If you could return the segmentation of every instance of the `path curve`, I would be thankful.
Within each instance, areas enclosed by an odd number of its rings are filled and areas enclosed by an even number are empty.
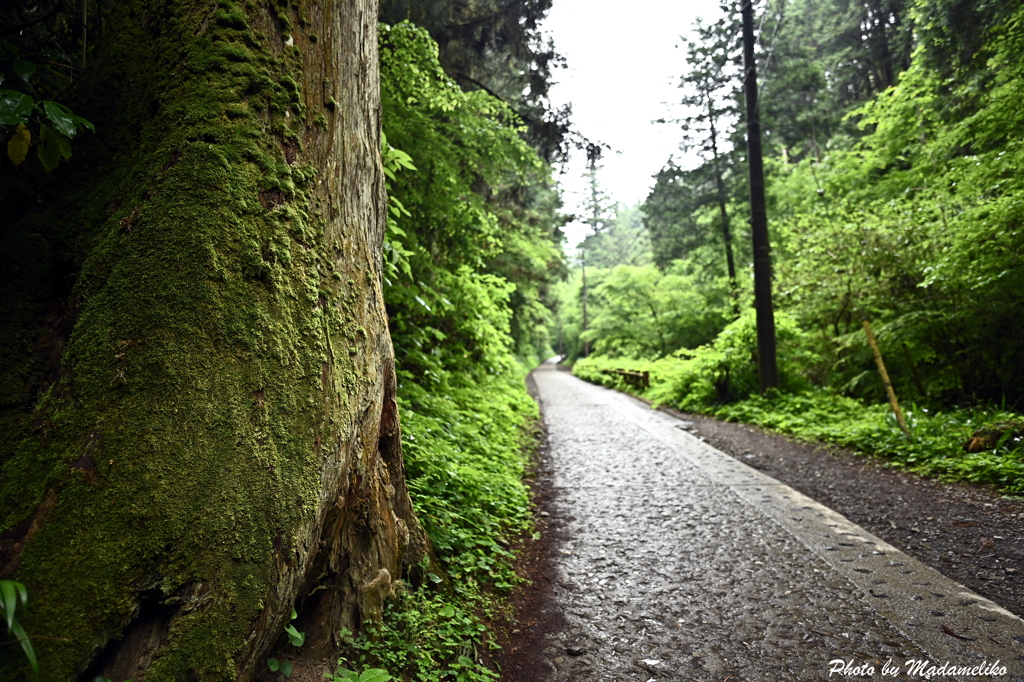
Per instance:
[[[961,675],[939,678],[1024,680],[1024,621],[899,551],[828,508],[698,440],[678,420],[621,393],[586,383],[546,363],[533,372],[550,441],[546,470],[556,491],[554,514],[564,523],[566,539],[557,558],[553,608],[563,611],[569,627],[542,644],[553,682],[640,680],[825,680],[838,659],[875,675],[856,678],[833,673],[832,679],[924,679],[907,673],[907,660],[923,660],[965,668],[998,662],[1008,672],[1002,676]],[[885,665],[898,675],[882,675]]]

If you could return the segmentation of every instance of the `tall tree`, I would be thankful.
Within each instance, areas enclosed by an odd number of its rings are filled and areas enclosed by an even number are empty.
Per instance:
[[[585,205],[587,213],[581,221],[590,227],[591,232],[580,245],[580,263],[582,278],[581,296],[583,319],[583,333],[589,328],[588,301],[589,292],[586,273],[588,241],[599,237],[612,220],[610,215],[611,201],[601,186],[597,173],[602,167],[597,164],[603,154],[601,145],[592,143],[587,146],[587,171],[585,175],[588,185],[588,195]],[[583,357],[589,356],[589,341],[585,336]]]
[[[96,123],[96,137],[76,142],[74,159],[47,176],[39,165],[3,166],[0,196],[6,221],[0,240],[0,370],[0,576],[26,583],[32,597],[21,622],[36,639],[44,679],[249,680],[266,667],[267,655],[286,644],[281,633],[295,607],[297,630],[307,633],[302,658],[330,655],[339,630],[377,619],[394,580],[423,557],[426,546],[405,487],[392,355],[381,291],[385,205],[380,164],[376,2],[348,0],[314,6],[205,0],[123,0],[114,4],[103,36],[68,99],[74,111]]]
[[[688,70],[683,78],[684,96],[681,103],[693,112],[682,120],[684,138],[682,148],[695,150],[702,155],[715,184],[714,201],[717,205],[733,302],[733,314],[739,316],[739,295],[727,202],[729,197],[724,178],[731,165],[725,148],[727,127],[735,122],[738,113],[736,105],[738,98],[736,58],[736,21],[723,18],[713,24],[705,24],[698,19],[695,26],[697,39],[687,43],[687,56]]]
[[[698,222],[698,211],[707,204],[708,197],[714,194],[708,190],[714,186],[704,169],[685,170],[677,166],[671,158],[668,163],[655,177],[655,184],[642,207],[645,225],[649,233],[653,260],[663,270],[669,267],[672,261],[683,258],[708,242],[708,233]]]
[[[757,322],[758,375],[761,392],[778,387],[779,383],[776,359],[776,342],[771,283],[771,257],[767,221],[762,157],[760,120],[754,47],[755,43],[753,11],[753,0],[741,0],[741,10],[743,30],[743,82],[746,107],[745,116],[749,186],[749,198],[754,259],[754,291]]]
[[[584,241],[588,254],[588,263],[601,268],[612,268],[618,265],[645,265],[651,262],[650,241],[639,205],[629,207],[620,203],[616,207],[614,220],[597,235],[589,235]]]
[[[587,197],[584,205],[586,213],[580,221],[587,225],[591,231],[591,235],[599,234],[614,221],[613,207],[614,203],[605,191],[600,181],[599,172],[604,167],[598,164],[602,155],[602,147],[596,144],[590,144],[587,148],[587,170],[584,176],[587,182]]]

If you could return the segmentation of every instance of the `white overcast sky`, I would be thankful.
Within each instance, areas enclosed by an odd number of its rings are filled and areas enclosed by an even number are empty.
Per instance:
[[[645,199],[653,183],[652,176],[663,167],[671,154],[683,159],[678,147],[680,136],[677,125],[651,123],[656,119],[679,114],[669,107],[681,97],[678,88],[685,52],[680,35],[688,35],[695,18],[715,19],[719,16],[718,1],[620,0],[556,0],[541,28],[554,40],[556,50],[567,59],[568,68],[555,70],[551,98],[556,106],[572,102],[574,127],[591,140],[604,142],[612,148],[605,153],[599,178],[612,200],[630,205]],[[585,155],[577,152],[560,176],[566,213],[583,213],[578,208],[584,189]],[[569,249],[585,236],[587,227],[578,223],[566,227]]]

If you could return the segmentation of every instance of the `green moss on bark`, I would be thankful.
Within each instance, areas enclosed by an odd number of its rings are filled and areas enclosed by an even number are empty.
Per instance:
[[[281,566],[306,556],[299,533],[321,506],[323,447],[350,447],[355,479],[369,478],[367,455],[377,444],[357,441],[359,395],[380,378],[368,375],[348,348],[371,354],[365,334],[356,333],[373,293],[341,276],[311,196],[317,170],[292,163],[306,120],[299,59],[281,44],[276,20],[230,2],[135,2],[121,13],[89,100],[80,109],[96,120],[101,134],[42,191],[44,206],[31,208],[3,240],[13,260],[37,258],[41,242],[48,255],[4,291],[23,303],[3,308],[13,331],[3,336],[5,450],[0,455],[0,533],[5,533],[6,570],[28,585],[32,600],[23,620],[30,633],[69,640],[36,640],[45,679],[71,680],[111,639],[129,635],[140,614],[140,594],[157,605],[161,645],[145,680],[236,679],[238,654],[277,592]],[[67,261],[80,268],[68,304],[76,314],[57,377],[39,396],[31,395],[32,376],[42,361],[33,341],[52,294],[38,285]]]

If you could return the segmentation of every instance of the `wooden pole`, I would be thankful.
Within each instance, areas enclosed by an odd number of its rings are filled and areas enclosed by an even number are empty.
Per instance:
[[[869,344],[871,348],[881,377],[887,393],[890,404],[895,414],[898,424],[905,434],[909,436],[909,431],[887,372],[883,359],[876,341],[868,318],[862,318],[862,322]]]
[[[746,128],[752,239],[753,243],[755,304],[757,328],[758,372],[761,393],[770,388],[778,388],[779,382],[777,366],[775,329],[771,285],[771,261],[766,212],[764,171],[763,166],[756,75],[754,57],[754,24],[752,0],[741,0],[743,36],[744,88],[746,108]]]

